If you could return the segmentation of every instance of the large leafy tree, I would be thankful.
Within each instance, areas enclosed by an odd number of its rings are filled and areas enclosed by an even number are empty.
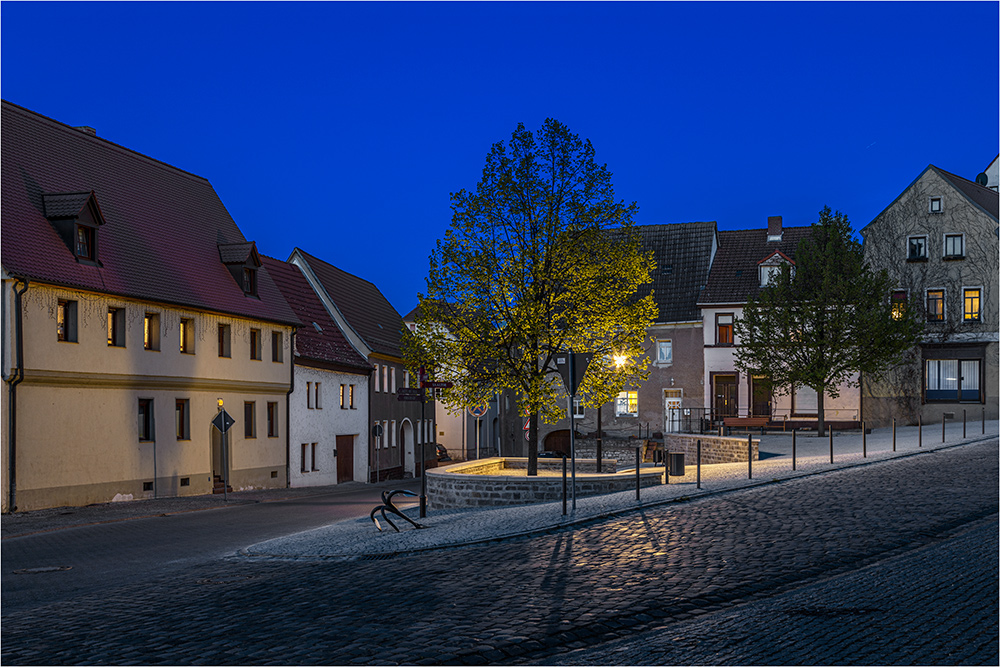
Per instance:
[[[799,243],[794,267],[787,266],[744,307],[742,316],[734,325],[739,345],[736,352],[736,365],[743,373],[767,376],[777,392],[786,393],[795,385],[812,387],[817,393],[819,434],[825,434],[824,396],[838,397],[838,386],[851,382],[858,372],[878,377],[903,362],[905,354],[918,342],[922,326],[916,308],[890,302],[891,281],[885,270],[875,271],[865,265],[860,244],[854,240],[847,216],[825,207],[811,229],[811,235]]]
[[[406,341],[406,355],[411,366],[429,365],[456,385],[443,396],[446,404],[465,407],[501,391],[510,390],[530,417],[529,474],[536,474],[538,419],[552,421],[564,415],[563,388],[554,369],[553,354],[568,350],[595,355],[579,393],[590,406],[605,402],[646,367],[642,348],[646,327],[655,319],[656,309],[648,284],[654,263],[631,228],[637,205],[616,201],[608,168],[595,162],[593,146],[556,120],[548,119],[534,135],[520,123],[508,141],[493,144],[476,190],[452,193],[452,224],[431,255],[426,294],[421,294],[416,333]],[[639,363],[620,363],[624,357]]]

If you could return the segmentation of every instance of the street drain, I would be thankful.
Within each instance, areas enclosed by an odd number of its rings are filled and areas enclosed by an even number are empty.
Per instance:
[[[195,582],[198,584],[226,584],[239,583],[254,578],[254,575],[240,575],[225,578],[215,579],[200,579]]]
[[[48,566],[46,567],[27,568],[13,571],[14,574],[35,574],[55,572],[64,571],[72,569],[72,566]]]

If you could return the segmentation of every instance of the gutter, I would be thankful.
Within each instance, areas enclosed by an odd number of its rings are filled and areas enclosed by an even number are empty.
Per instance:
[[[291,424],[290,401],[290,395],[294,392],[295,386],[295,377],[294,373],[295,367],[295,337],[297,333],[297,328],[293,328],[291,333],[290,344],[290,387],[286,394],[286,488],[290,488],[290,451],[291,443],[290,430]]]
[[[9,487],[8,512],[13,514],[16,510],[16,387],[24,379],[23,360],[22,314],[22,297],[29,287],[29,279],[13,276],[14,280],[15,294],[15,324],[16,358],[17,366],[7,380],[9,387],[9,401],[8,416],[9,420],[8,441],[8,465]],[[18,291],[16,286],[18,282],[23,283],[23,288]]]

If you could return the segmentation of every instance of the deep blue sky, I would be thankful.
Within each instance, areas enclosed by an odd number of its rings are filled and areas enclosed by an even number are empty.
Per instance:
[[[68,124],[93,126],[105,138],[209,179],[245,235],[265,253],[285,260],[296,245],[376,284],[403,316],[413,307],[426,279],[428,255],[450,222],[449,192],[476,186],[491,143],[508,138],[519,120],[534,130],[550,115],[594,143],[598,160],[609,165],[619,199],[639,202],[638,224],[716,220],[722,229],[765,227],[768,215],[782,215],[786,226],[811,224],[824,204],[846,212],[858,230],[890,202],[930,163],[973,180],[998,153],[998,2],[692,3],[3,3],[0,9],[0,92],[3,98]]]

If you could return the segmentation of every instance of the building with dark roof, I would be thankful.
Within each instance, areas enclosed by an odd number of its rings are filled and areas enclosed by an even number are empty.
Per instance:
[[[706,284],[697,300],[703,322],[704,372],[702,380],[704,414],[714,423],[752,418],[781,423],[791,421],[798,427],[812,426],[818,418],[816,392],[808,387],[794,387],[788,394],[774,394],[766,377],[744,377],[735,366],[735,352],[740,340],[734,336],[733,324],[742,314],[743,305],[758,295],[760,290],[785,263],[794,267],[798,245],[811,234],[810,227],[783,227],[782,216],[770,216],[767,228],[719,231],[719,246]],[[824,396],[826,423],[832,428],[855,427],[860,419],[860,393],[848,383],[839,388],[839,397]]]
[[[941,420],[945,412],[960,418],[962,412],[992,419],[998,418],[998,333],[1000,329],[998,245],[998,195],[985,176],[985,186],[929,164],[874,220],[861,230],[866,261],[873,267],[887,269],[896,284],[891,298],[903,308],[919,308],[925,323],[924,337],[912,360],[880,380],[866,379],[864,384],[866,421],[885,424],[893,417],[915,422],[919,416],[924,423]]]
[[[291,385],[290,337],[299,320],[279,292],[252,243],[246,240],[207,180],[5,101],[2,105],[3,372],[8,384],[7,420],[3,420],[3,495],[4,511],[173,495],[209,493],[227,477],[232,488],[285,486],[287,462],[285,396]],[[213,424],[220,398],[236,422],[228,433],[228,458]]]
[[[417,381],[406,368],[403,358],[402,339],[406,332],[402,318],[374,284],[344,271],[296,247],[287,261],[299,269],[349,343],[370,366],[373,372],[368,386],[369,416],[371,436],[368,455],[370,479],[377,480],[420,474],[419,453],[421,443],[434,443],[436,435],[433,404],[398,400],[397,388],[417,388]],[[431,465],[435,459],[432,447],[425,447],[425,453]]]
[[[366,481],[368,477],[369,418],[368,413],[369,378],[373,368],[348,341],[298,267],[263,255],[263,263],[282,294],[302,324],[293,340],[294,381],[289,398],[289,460],[289,484],[294,487],[328,485],[349,481]]]

